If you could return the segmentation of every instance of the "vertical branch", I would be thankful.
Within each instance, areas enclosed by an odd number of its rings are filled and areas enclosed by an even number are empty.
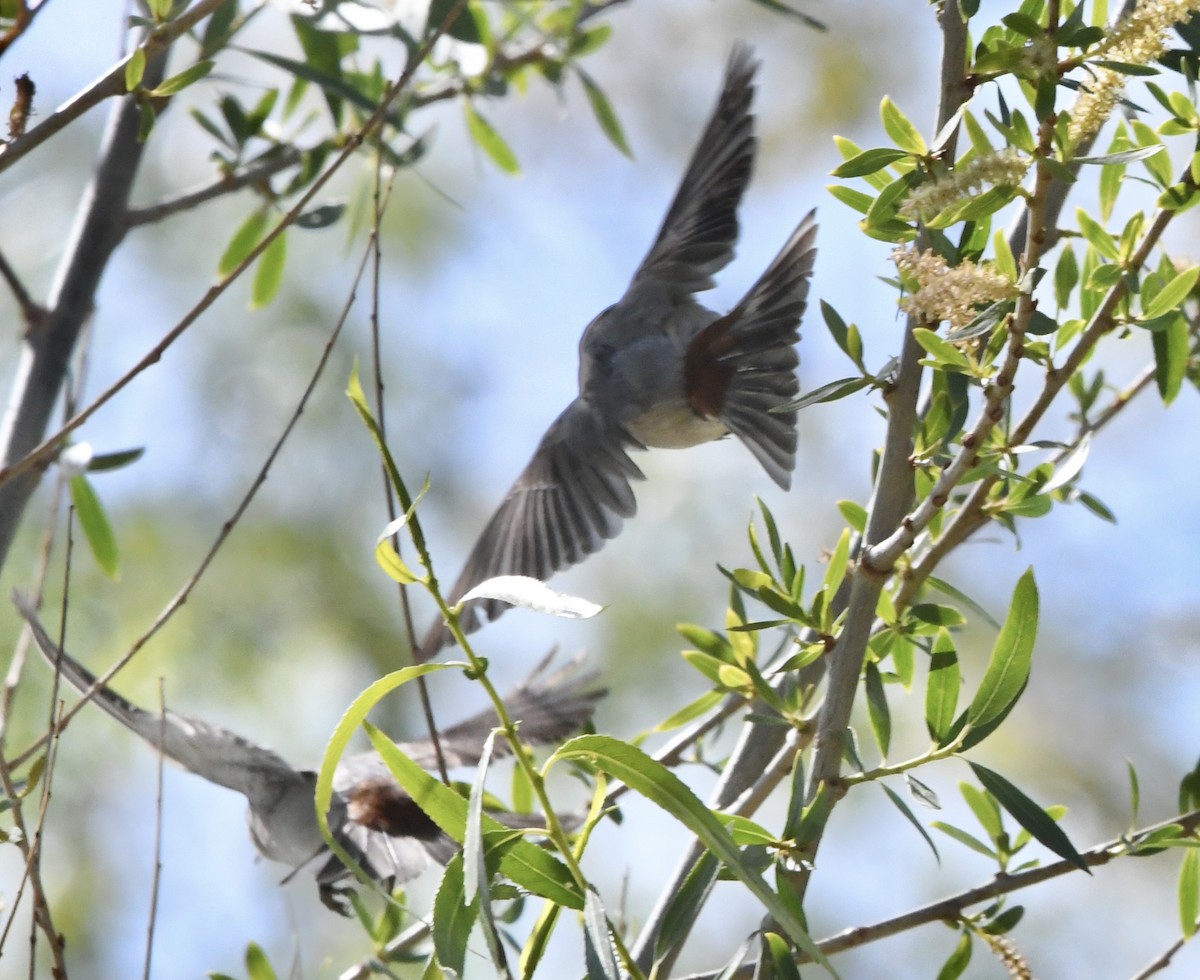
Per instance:
[[[0,431],[0,465],[11,466],[40,442],[66,377],[69,361],[83,327],[92,312],[101,277],[123,234],[125,213],[144,147],[138,136],[142,112],[137,98],[131,95],[119,99],[110,117],[101,148],[98,166],[83,196],[72,232],[53,284],[45,316],[23,338],[20,361]],[[40,478],[40,470],[24,472],[0,487],[0,567],[6,560],[24,509]],[[164,52],[148,64],[143,82],[151,89],[163,79],[166,57]]]
[[[818,724],[808,795],[810,802],[822,788],[828,788],[836,799],[845,738],[880,594],[892,569],[872,567],[866,557],[874,545],[887,538],[902,520],[913,499],[914,489],[910,456],[922,375],[921,361],[923,350],[912,335],[917,322],[911,317],[907,320],[895,382],[885,396],[888,408],[888,424],[865,534],[863,558],[852,579],[845,626],[829,656],[827,689]],[[967,30],[956,0],[949,0],[938,15],[943,38],[940,100],[936,127],[939,131],[971,94],[965,78]],[[792,876],[797,896],[802,899],[812,872],[806,868]],[[817,834],[803,856],[811,861],[821,840]],[[951,137],[946,146],[947,155],[953,157],[956,142]]]

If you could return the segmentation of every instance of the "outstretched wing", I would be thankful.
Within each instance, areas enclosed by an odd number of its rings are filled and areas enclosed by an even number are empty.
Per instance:
[[[38,648],[49,663],[81,695],[94,691],[93,700],[99,707],[182,767],[214,783],[242,793],[252,800],[261,790],[265,781],[275,785],[301,781],[302,777],[280,755],[221,727],[171,711],[151,712],[134,705],[105,685],[99,684],[96,677],[51,640],[30,601],[19,593],[14,593],[14,601],[30,628]]]
[[[728,62],[722,91],[713,113],[697,145],[683,179],[651,249],[636,272],[630,289],[647,280],[668,284],[688,294],[714,287],[712,276],[732,259],[739,229],[736,211],[751,175],[756,144],[750,107],[754,91],[753,80],[757,65],[748,46],[736,45]]]
[[[544,581],[556,572],[581,561],[618,533],[625,518],[632,516],[637,508],[630,482],[644,477],[626,451],[641,446],[618,426],[605,420],[582,398],[577,398],[549,427],[533,457],[479,537],[447,599],[452,605],[477,584],[499,575],[524,575]],[[469,603],[461,615],[462,628],[468,633],[502,614],[509,607],[498,599]],[[418,663],[428,660],[453,639],[440,619],[432,628],[415,656]]]

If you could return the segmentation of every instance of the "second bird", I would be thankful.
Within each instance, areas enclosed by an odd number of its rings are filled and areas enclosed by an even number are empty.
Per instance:
[[[498,575],[522,575],[544,580],[599,549],[637,509],[630,481],[644,478],[628,451],[693,446],[734,433],[780,487],[789,489],[797,443],[795,411],[783,409],[798,393],[796,345],[816,253],[815,213],[810,211],[744,298],[724,317],[697,303],[694,294],[714,287],[713,275],[732,260],[739,230],[737,208],[750,177],[756,144],[750,107],[756,63],[749,47],[738,45],[729,59],[722,92],[655,240],[622,298],[595,318],[584,331],[579,346],[579,395],[550,426],[531,460],[481,534],[448,598],[452,604],[479,582]],[[467,633],[509,608],[502,601],[490,600],[467,605],[460,619]],[[416,657],[424,662],[452,640],[440,619],[431,629]]]

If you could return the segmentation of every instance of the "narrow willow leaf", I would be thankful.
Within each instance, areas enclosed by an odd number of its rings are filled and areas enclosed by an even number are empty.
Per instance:
[[[913,330],[913,336],[917,341],[935,361],[941,364],[966,368],[969,364],[969,359],[964,353],[952,344],[943,339],[930,329],[921,327]]]
[[[1087,873],[1091,874],[1086,862],[1057,823],[1040,807],[1014,785],[997,773],[976,763],[969,763],[976,776],[984,787],[1017,822],[1037,840],[1056,854]]]
[[[881,105],[881,117],[885,130],[898,147],[911,154],[924,155],[928,149],[926,143],[916,127],[890,98],[885,96]]]
[[[215,66],[215,62],[211,60],[203,60],[191,66],[178,74],[167,79],[161,84],[147,93],[150,97],[157,98],[167,97],[175,94],[207,76]]]
[[[263,238],[267,227],[268,217],[264,210],[257,210],[248,217],[237,230],[218,263],[218,274],[223,277],[228,276],[242,263]]]
[[[103,506],[86,477],[77,474],[70,481],[70,491],[77,519],[83,530],[90,549],[98,565],[108,578],[115,581],[119,578],[119,562],[116,538]]]
[[[1084,238],[1104,257],[1113,260],[1119,259],[1119,250],[1114,239],[1104,228],[1081,209],[1077,209],[1077,219]]]
[[[633,155],[627,141],[621,124],[610,102],[604,92],[586,72],[576,69],[583,85],[591,108],[604,134],[622,154],[631,159]]]
[[[972,938],[970,932],[963,932],[955,949],[943,965],[937,976],[936,980],[956,980],[964,974],[970,962],[972,949]]]
[[[468,130],[475,141],[501,170],[514,176],[520,172],[520,167],[515,155],[509,146],[491,124],[476,109],[468,99],[464,104]]]
[[[909,155],[906,151],[889,147],[866,150],[847,160],[833,170],[831,175],[842,179],[864,176],[874,173]]]
[[[828,595],[832,596],[840,587],[845,578],[849,562],[851,531],[847,528],[842,531],[838,542],[830,558],[823,585]]]
[[[333,792],[332,785],[336,766],[348,747],[351,738],[377,703],[390,692],[418,677],[459,664],[440,663],[413,666],[389,673],[372,684],[354,700],[344,713],[327,744],[318,773],[315,798],[319,826],[323,836],[335,854],[365,882],[370,882],[344,848],[330,835],[327,817],[332,801]]]
[[[259,258],[252,285],[250,309],[258,309],[267,306],[276,298],[282,285],[287,255],[287,231],[283,230],[265,248]]]
[[[793,401],[772,409],[773,412],[784,412],[799,411],[812,405],[840,400],[868,386],[872,383],[870,378],[855,376],[832,381],[810,391]]]
[[[447,864],[435,896],[433,906],[433,944],[438,963],[445,969],[451,971],[457,976],[463,976],[471,933],[478,916],[478,903],[467,901],[464,889],[463,858],[461,854],[455,854]]]
[[[621,980],[622,975],[612,943],[607,915],[599,896],[594,889],[589,888],[586,893],[583,918],[585,931],[585,956],[588,980]]]
[[[483,801],[487,773],[491,760],[496,734],[494,729],[488,735],[484,743],[469,794],[463,853],[464,894],[468,902],[473,902],[478,895],[487,904],[487,871],[485,866],[482,833]]]
[[[503,575],[488,579],[473,588],[462,597],[461,602],[482,598],[499,600],[519,607],[567,619],[584,619],[593,617],[601,612],[605,607],[585,599],[557,592],[535,578],[517,575]]]
[[[146,58],[145,51],[139,46],[134,51],[126,65],[125,72],[125,86],[127,92],[132,92],[140,86],[146,66]]]
[[[697,917],[707,901],[718,879],[720,864],[711,852],[705,851],[688,873],[681,885],[676,889],[664,914],[655,942],[656,961],[691,932]]]
[[[953,825],[940,821],[934,821],[931,826],[972,850],[990,858],[998,860],[998,855],[993,849],[965,831]]]
[[[941,748],[951,739],[961,682],[961,673],[953,640],[946,628],[940,628],[931,649],[925,707],[926,724],[930,735]]]
[[[861,214],[867,214],[873,204],[874,198],[870,195],[857,189],[839,185],[827,185],[826,190],[835,198]]]
[[[1180,922],[1184,939],[1190,939],[1195,935],[1200,917],[1200,849],[1188,848],[1185,852],[1180,870],[1178,886],[1178,895]]]
[[[801,980],[801,975],[795,961],[794,951],[784,938],[774,932],[767,932],[763,936],[764,957],[770,962],[774,980]]]
[[[850,527],[861,534],[865,532],[867,513],[865,507],[855,501],[843,499],[837,502],[839,511]]]
[[[881,757],[886,759],[890,747],[891,717],[883,682],[878,667],[874,662],[868,661],[865,671],[864,685],[870,723],[881,753]]]
[[[1158,292],[1143,312],[1144,319],[1151,320],[1177,310],[1192,291],[1200,274],[1200,266],[1194,266],[1177,275]]]
[[[380,539],[375,548],[375,557],[380,567],[388,576],[401,585],[412,584],[421,580],[419,576],[413,572],[400,555],[388,536]]]
[[[1157,144],[1096,156],[1076,157],[1070,162],[1080,164],[1097,165],[1126,164],[1143,160],[1167,149],[1163,144]]]
[[[546,770],[556,760],[577,760],[586,762],[612,775],[683,823],[763,905],[796,946],[832,972],[831,966],[794,913],[747,862],[718,819],[676,775],[637,748],[610,737],[599,735],[582,735],[569,741],[557,751],[546,764]]]
[[[1091,446],[1091,432],[1084,434],[1078,445],[1061,461],[1056,464],[1054,474],[1042,488],[1042,493],[1049,493],[1070,483],[1081,471],[1089,455]]]
[[[921,824],[903,799],[884,783],[878,783],[892,802],[919,833],[931,849],[936,860],[940,865],[940,855],[932,838]]]
[[[1029,675],[1038,622],[1038,592],[1031,567],[1020,578],[1014,591],[1007,618],[994,646],[986,672],[967,713],[967,721],[973,727],[981,728],[1006,715],[1024,689]]]
[[[266,954],[258,944],[251,942],[247,947],[245,957],[245,963],[249,980],[277,980],[277,976]]]
[[[484,813],[482,827],[489,851],[495,846],[499,854],[499,870],[518,885],[537,895],[575,910],[581,910],[584,902],[582,890],[565,866],[546,850],[525,839]],[[465,836],[468,803],[457,792],[443,784],[408,757],[390,740],[368,722],[363,727],[391,772],[423,811],[446,833],[461,844]]]
[[[1152,332],[1151,337],[1155,360],[1155,375],[1156,385],[1164,404],[1169,405],[1179,393],[1186,377],[1190,354],[1189,324],[1185,317],[1177,315],[1165,329]]]

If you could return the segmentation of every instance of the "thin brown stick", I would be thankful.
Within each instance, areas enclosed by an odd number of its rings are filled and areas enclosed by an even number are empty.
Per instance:
[[[222,175],[215,180],[198,188],[149,206],[129,209],[125,215],[125,227],[129,229],[160,221],[183,211],[192,209],[219,198],[266,180],[272,176],[299,163],[304,155],[296,146],[274,147],[239,171]]]
[[[44,308],[34,300],[4,254],[0,251],[0,275],[5,281],[13,295],[20,310],[27,329],[34,328],[46,314]]]
[[[375,405],[375,415],[381,438],[386,445],[387,437],[380,322],[380,289],[382,278],[382,254],[380,229],[387,202],[390,198],[395,175],[393,171],[384,193],[382,177],[383,155],[377,152],[373,192],[373,232],[371,242],[372,266],[370,324]],[[445,785],[449,785],[449,775],[425,676],[419,676],[417,680],[418,697],[433,749],[439,776]],[[404,583],[396,583],[410,654],[417,649],[418,644],[408,591]],[[381,459],[380,468],[389,526],[398,516],[395,495],[386,466]],[[392,535],[393,545],[399,553],[403,545],[399,532]]]
[[[145,980],[150,980],[154,939],[158,907],[162,867],[162,849],[164,782],[163,776],[165,755],[163,750],[166,740],[166,704],[164,679],[159,677],[160,722],[156,772],[155,824],[153,848],[154,859],[143,976]]]
[[[63,716],[62,728],[94,697],[101,687],[108,685],[116,674],[123,669],[184,604],[266,480],[275,460],[298,422],[323,373],[357,295],[357,286],[364,272],[369,252],[364,251],[349,298],[327,340],[312,374],[294,410],[253,481],[195,570],[147,629],[132,645]],[[20,765],[46,742],[43,736],[11,761],[10,765]]]

